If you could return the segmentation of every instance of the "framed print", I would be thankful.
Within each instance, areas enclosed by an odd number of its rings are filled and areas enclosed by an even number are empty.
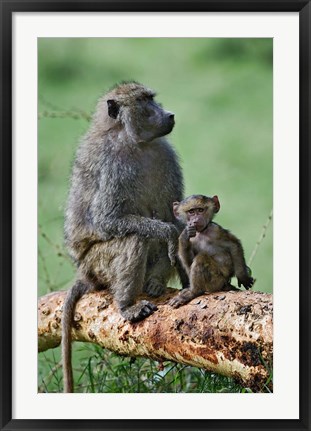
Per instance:
[[[275,429],[310,429],[309,409],[310,395],[309,241],[310,45],[310,1],[277,1],[205,2],[107,2],[1,1],[2,55],[2,128],[1,151],[2,172],[1,325],[1,429]],[[64,386],[72,390],[72,383],[64,383],[60,345],[66,307],[64,290],[88,293],[70,313],[74,320],[73,339],[89,343],[75,343],[72,354],[74,393],[63,393]],[[172,274],[171,258],[181,281],[174,284],[182,292],[160,290]],[[139,303],[143,289],[147,296],[148,302]]]

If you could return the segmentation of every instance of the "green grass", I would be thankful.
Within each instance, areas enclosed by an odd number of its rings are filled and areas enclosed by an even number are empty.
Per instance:
[[[78,365],[79,371],[76,375],[75,391],[87,393],[103,392],[114,393],[179,393],[183,392],[187,393],[242,392],[244,388],[235,383],[233,379],[208,372],[204,370],[167,361],[162,364],[144,358],[134,359],[120,356],[94,345],[90,346],[81,343],[75,348],[74,367],[76,363],[75,358],[79,357]],[[58,352],[54,351],[52,355],[41,354],[49,368],[49,373],[39,372],[39,390],[43,392],[60,392],[62,388],[62,374],[58,359]]]
[[[51,38],[38,41],[39,113],[63,112],[77,110],[91,114],[99,96],[119,80],[134,79],[152,87],[158,92],[158,100],[176,115],[176,125],[169,138],[179,154],[185,178],[186,194],[200,193],[220,196],[221,209],[216,221],[236,234],[242,241],[248,260],[272,208],[272,39],[57,39]],[[39,296],[54,290],[70,288],[75,271],[63,248],[63,218],[71,166],[79,140],[88,127],[88,122],[85,118],[73,119],[64,114],[63,118],[44,117],[39,120],[38,140],[39,178],[38,214],[40,227],[39,244]],[[173,369],[163,376],[154,362],[140,359],[130,366],[128,359],[121,359],[108,352],[94,355],[93,346],[79,345],[75,349],[76,379],[82,374],[81,383],[88,391],[117,391],[121,386],[112,380],[125,381],[123,388],[129,392],[140,385],[141,391],[186,392],[215,392],[228,388],[229,392],[239,391],[233,381],[188,367],[166,365],[165,370]],[[257,281],[253,289],[272,293],[272,227],[271,223],[252,263],[252,272]],[[59,349],[39,355],[39,386],[47,375],[53,376],[45,391],[61,391],[62,382],[59,367],[55,376],[52,372],[59,359]],[[143,367],[145,377],[134,383],[136,367]],[[106,383],[101,386],[96,369]],[[113,372],[105,377],[105,370],[110,366]],[[103,354],[105,367],[100,366]]]
[[[112,352],[102,349],[98,346],[84,343],[74,344],[73,355],[73,364],[75,379],[75,392],[92,393],[100,392],[115,393],[252,393],[252,389],[242,387],[231,378],[223,376],[197,368],[167,361],[160,363],[147,359],[122,357]],[[53,393],[62,391],[62,373],[60,363],[60,348],[40,354],[40,359],[46,365],[39,368],[39,392]],[[270,392],[269,385],[272,380],[272,370],[268,369],[269,376],[262,388],[262,392]],[[263,360],[263,366],[268,367]]]

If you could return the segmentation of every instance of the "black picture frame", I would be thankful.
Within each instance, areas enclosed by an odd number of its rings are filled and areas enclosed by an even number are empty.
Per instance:
[[[310,102],[311,90],[310,86],[311,66],[310,48],[311,44],[311,8],[310,1],[290,0],[224,0],[213,0],[189,1],[179,0],[161,1],[125,0],[64,1],[24,0],[18,1],[0,0],[1,10],[1,125],[1,144],[0,148],[1,172],[1,287],[0,291],[1,323],[1,344],[0,400],[1,430],[41,430],[50,429],[65,430],[69,429],[139,430],[222,430],[232,429],[263,430],[281,429],[292,430],[310,430],[310,291],[310,183],[310,123],[311,115]],[[294,11],[299,12],[300,98],[300,146],[299,151],[300,187],[299,191],[300,203],[300,250],[300,291],[299,295],[300,305],[299,319],[300,327],[300,367],[299,374],[300,396],[300,416],[298,420],[35,420],[17,420],[12,418],[12,317],[12,232],[12,56],[12,16],[14,12],[85,12],[87,11],[140,12],[286,12]]]

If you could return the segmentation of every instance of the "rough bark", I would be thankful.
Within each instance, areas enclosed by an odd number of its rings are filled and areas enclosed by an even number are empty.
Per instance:
[[[119,314],[110,294],[106,291],[87,294],[77,303],[72,340],[95,343],[119,354],[136,357],[146,357],[161,361],[168,360],[203,368],[227,376],[232,376],[245,386],[260,392],[269,378],[269,371],[272,367],[273,344],[272,295],[252,291],[230,292],[220,292],[216,294],[207,294],[193,300],[188,304],[178,309],[172,309],[167,303],[177,290],[169,289],[165,295],[153,301],[158,307],[158,311],[143,321],[132,324],[125,321]],[[66,292],[60,291],[41,297],[38,303],[38,342],[39,352],[59,346],[61,340],[61,327],[62,307]]]

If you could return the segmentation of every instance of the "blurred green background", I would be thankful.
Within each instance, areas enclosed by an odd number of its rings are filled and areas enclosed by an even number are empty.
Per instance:
[[[63,218],[72,162],[79,140],[88,128],[87,114],[91,114],[99,97],[118,81],[134,79],[156,90],[158,99],[165,108],[175,113],[176,125],[169,139],[179,154],[184,174],[186,195],[197,193],[220,196],[221,209],[215,221],[229,229],[242,240],[247,262],[255,248],[272,208],[272,70],[273,46],[272,39],[140,38],[105,38],[101,39],[85,38],[38,38],[38,104],[39,120],[38,124],[39,194],[38,198],[39,224],[39,296],[53,290],[70,288],[74,277],[74,269],[63,248]],[[257,279],[253,289],[272,293],[272,222],[268,227],[251,265],[253,276]],[[47,359],[51,353],[43,358],[41,354],[39,371],[42,378],[47,372]],[[56,349],[52,355],[60,354]]]

